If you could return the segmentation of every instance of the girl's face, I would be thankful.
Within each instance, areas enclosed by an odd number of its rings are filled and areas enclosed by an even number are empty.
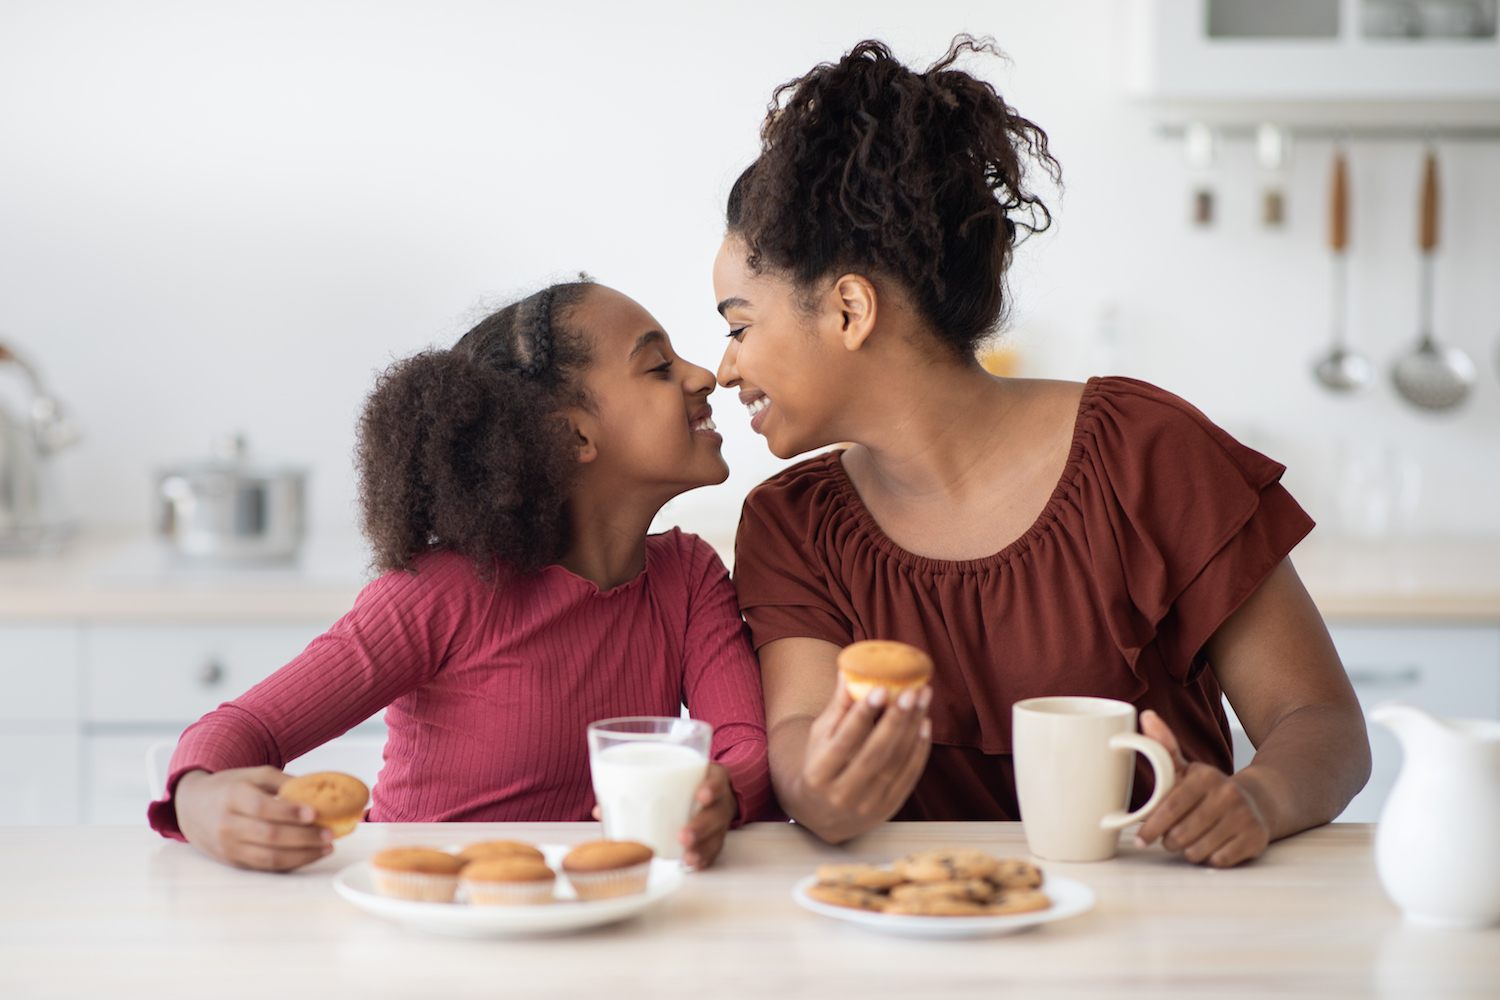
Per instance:
[[[729,325],[729,341],[717,372],[719,385],[738,389],[739,401],[749,409],[752,430],[764,436],[772,453],[783,459],[840,441],[841,414],[849,412],[842,388],[850,353],[843,348],[838,326],[842,316],[823,307],[810,314],[800,304],[797,290],[789,281],[769,274],[757,274],[747,266],[745,245],[732,235],[723,243],[714,264],[713,279],[718,309]]]
[[[609,480],[623,486],[668,487],[671,495],[700,486],[724,482],[729,468],[720,453],[723,438],[716,432],[707,398],[715,386],[712,373],[677,356],[660,324],[639,304],[616,290],[596,285],[575,308],[569,322],[591,333],[591,363],[583,379],[591,405],[573,410],[569,415],[581,438],[580,457]]]

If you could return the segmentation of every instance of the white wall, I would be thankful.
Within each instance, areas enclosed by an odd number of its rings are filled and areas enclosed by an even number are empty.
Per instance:
[[[728,185],[755,153],[758,127],[771,87],[867,36],[883,37],[911,60],[931,60],[957,31],[994,34],[1013,62],[979,64],[1021,110],[1048,130],[1067,180],[1053,231],[1027,246],[1016,265],[1014,340],[1030,372],[1078,378],[1107,368],[1159,382],[1292,466],[1288,481],[1316,515],[1335,528],[1338,456],[1389,446],[1423,470],[1422,502],[1402,527],[1418,534],[1500,534],[1500,394],[1494,357],[1500,314],[1500,147],[1445,146],[1445,245],[1439,269],[1438,333],[1474,353],[1483,370],[1477,398],[1459,415],[1434,419],[1401,406],[1385,382],[1356,400],[1329,399],[1307,372],[1327,333],[1327,264],[1322,242],[1328,147],[1307,142],[1293,153],[1288,228],[1268,234],[1253,221],[1259,179],[1247,145],[1229,145],[1217,174],[1223,223],[1203,233],[1186,224],[1188,176],[1180,154],[1117,89],[1119,14],[1112,0],[686,4],[9,2],[0,8],[0,336],[26,350],[86,424],[87,440],[59,464],[73,508],[92,524],[144,525],[151,467],[204,453],[214,432],[244,429],[261,455],[312,466],[314,520],[337,531],[353,523],[352,425],[373,373],[395,356],[454,339],[489,304],[580,268],[636,297],[659,317],[685,355],[713,367],[722,345],[708,277]],[[1415,335],[1417,148],[1394,144],[1354,146],[1353,333],[1383,365]],[[701,531],[730,531],[743,492],[777,467],[728,394],[715,397],[734,475],[726,486],[681,497],[667,515]],[[1100,346],[1101,316],[1114,309],[1118,343]]]

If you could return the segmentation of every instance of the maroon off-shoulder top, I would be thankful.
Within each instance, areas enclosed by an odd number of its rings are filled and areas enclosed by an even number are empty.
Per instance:
[[[1066,467],[1044,511],[1024,535],[992,556],[966,561],[933,560],[904,551],[886,536],[862,503],[835,450],[798,464],[758,485],[745,502],[736,541],[735,585],[757,649],[780,638],[813,636],[839,645],[872,638],[902,640],[929,651],[934,660],[931,759],[898,819],[989,820],[1019,819],[1011,760],[1011,705],[1028,697],[1084,694],[1118,699],[1157,711],[1173,729],[1187,756],[1232,771],[1231,740],[1220,689],[1202,651],[1205,643],[1314,526],[1279,481],[1285,467],[1239,443],[1185,401],[1150,384],[1123,378],[1091,379],[1083,390]],[[1141,803],[1152,787],[1149,767],[1138,757],[1133,802]]]

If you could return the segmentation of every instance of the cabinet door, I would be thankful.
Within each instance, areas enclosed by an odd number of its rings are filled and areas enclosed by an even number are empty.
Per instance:
[[[79,739],[76,725],[63,723],[17,727],[0,734],[0,825],[31,824],[75,824],[79,818]]]
[[[78,681],[79,667],[79,628],[72,626],[7,625],[0,628],[0,722],[30,722],[75,720],[79,713]]]
[[[1332,626],[1330,632],[1365,712],[1386,700],[1400,700],[1445,717],[1500,719],[1500,626],[1453,627]],[[1369,725],[1372,759],[1371,779],[1338,819],[1347,822],[1375,822],[1400,769],[1402,754],[1395,737],[1383,725]]]
[[[120,626],[91,628],[86,636],[84,717],[91,722],[177,724],[177,731],[228,700],[232,700],[298,655],[325,628],[303,625],[269,625],[265,626]]]

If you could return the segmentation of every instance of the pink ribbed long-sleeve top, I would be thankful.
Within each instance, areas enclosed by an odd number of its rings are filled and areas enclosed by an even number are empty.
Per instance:
[[[585,729],[592,720],[631,715],[678,716],[681,704],[714,727],[711,756],[728,770],[743,821],[758,818],[771,807],[763,707],[758,668],[727,572],[711,547],[696,536],[675,530],[647,538],[646,568],[636,579],[606,592],[558,565],[526,578],[498,572],[497,582],[482,581],[466,558],[449,552],[426,553],[415,561],[416,573],[389,572],[365,587],[350,612],[290,663],[237,699],[221,706],[184,732],[171,761],[167,798],[149,805],[150,825],[164,835],[182,839],[170,793],[182,773],[271,764],[278,767],[386,709],[387,741],[369,819],[388,822],[589,820],[593,804]]]

